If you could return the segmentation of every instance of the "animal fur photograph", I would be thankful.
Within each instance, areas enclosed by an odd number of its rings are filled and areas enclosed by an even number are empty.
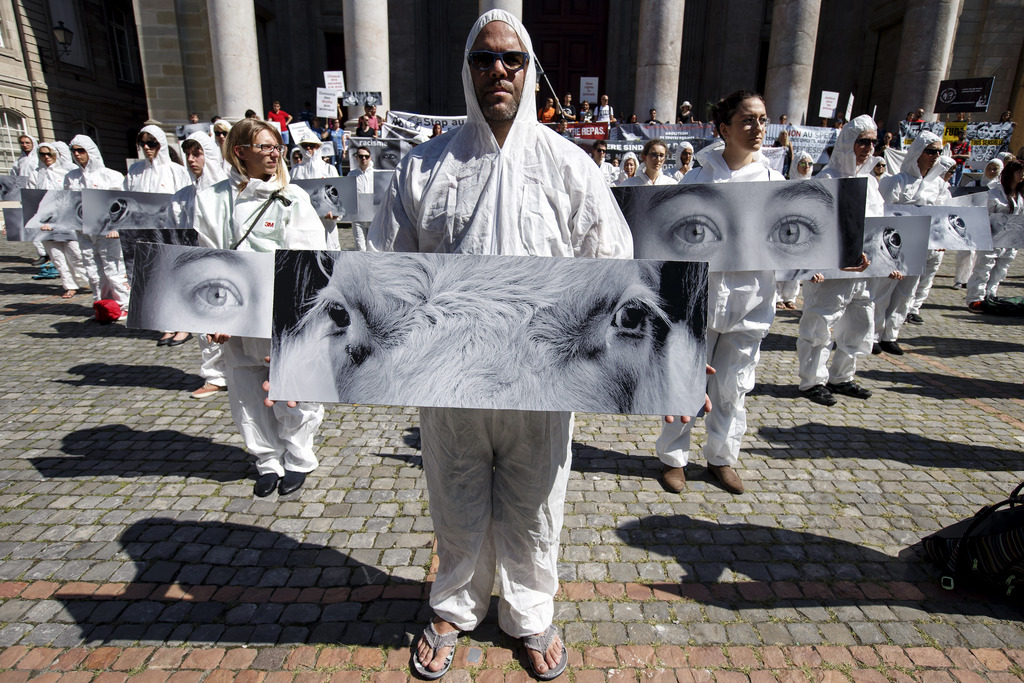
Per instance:
[[[75,230],[82,230],[82,200],[80,191],[58,190],[22,189],[21,196],[23,222],[22,241],[77,241]]]
[[[990,224],[993,249],[1004,248],[1010,248],[1019,249],[1024,248],[1024,215],[996,214],[990,214]]]
[[[356,177],[342,177],[338,178],[302,179],[291,182],[306,191],[317,214],[322,217],[330,213],[336,222],[351,221],[358,210],[357,200]]]
[[[177,330],[200,333],[226,333],[234,336],[269,338],[271,330],[274,260],[273,252],[237,251],[140,242],[135,244],[133,276],[131,280],[131,305],[127,321],[128,328],[155,330]]]
[[[85,189],[82,193],[82,231],[90,235],[102,235],[127,229],[140,230],[156,230],[166,228],[169,224],[169,207],[172,194],[167,194],[113,190]]]
[[[929,249],[966,250],[991,250],[992,240],[987,208],[976,206],[921,206],[905,204],[888,205],[884,206],[886,215],[898,216],[923,215],[930,217],[930,226]]]
[[[712,272],[839,268],[856,265],[860,260],[863,232],[866,178],[800,181],[705,184],[685,184],[655,187],[617,187],[612,190],[633,233],[635,258],[707,261]]]
[[[704,403],[706,342],[707,264],[658,261],[419,253],[278,251],[275,280],[273,347],[270,378],[270,398],[366,404],[665,415],[695,415]]]
[[[927,258],[930,220],[927,216],[871,217],[865,219],[863,251],[871,264],[862,272],[847,271],[836,269],[817,270],[777,271],[776,276],[778,281],[797,280],[808,280],[816,273],[821,272],[827,280],[869,278],[886,278],[895,270],[906,276],[922,275]]]

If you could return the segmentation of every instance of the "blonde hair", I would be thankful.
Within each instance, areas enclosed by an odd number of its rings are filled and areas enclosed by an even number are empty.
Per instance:
[[[259,119],[244,119],[232,126],[224,143],[224,153],[229,163],[238,173],[247,178],[251,178],[242,159],[236,154],[235,147],[251,145],[257,136],[264,130],[271,132],[277,145],[283,145],[283,139],[276,125]],[[289,177],[284,160],[284,154],[277,165],[276,177],[282,187],[286,186],[289,181]]]

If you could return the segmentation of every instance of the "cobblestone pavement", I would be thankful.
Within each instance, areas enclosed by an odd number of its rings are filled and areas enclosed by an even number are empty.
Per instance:
[[[222,395],[200,403],[187,395],[200,384],[197,347],[157,348],[154,334],[92,323],[88,294],[63,302],[57,281],[32,281],[30,245],[0,244],[0,683],[36,681],[177,683],[400,682],[407,680],[408,645],[430,615],[425,602],[434,560],[415,409],[378,406],[331,406],[322,430],[321,465],[297,495],[254,499],[251,467]],[[1004,497],[1024,476],[1024,341],[1019,320],[992,319],[967,312],[946,263],[924,311],[925,325],[904,327],[905,355],[867,357],[859,375],[875,395],[867,402],[842,397],[833,409],[810,404],[795,390],[797,313],[781,312],[764,345],[740,469],[749,492],[731,496],[714,484],[700,459],[688,467],[689,486],[681,496],[663,490],[653,446],[660,427],[657,419],[579,414],[567,502],[556,620],[570,649],[567,679],[582,683],[633,681],[855,680],[1008,681],[1024,677],[1024,610],[976,594],[943,591],[920,553],[919,538]],[[526,681],[521,646],[499,632],[493,613],[483,626],[462,637],[449,683]],[[1024,261],[1017,261],[1002,294],[1024,294]]]

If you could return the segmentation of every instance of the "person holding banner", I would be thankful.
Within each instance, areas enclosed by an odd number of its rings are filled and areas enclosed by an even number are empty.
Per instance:
[[[802,394],[812,402],[827,406],[836,404],[835,393],[860,399],[868,399],[872,393],[854,381],[858,356],[866,355],[871,351],[874,334],[874,311],[867,278],[822,280],[819,273],[805,285],[803,308],[797,342],[799,369],[799,388]],[[875,164],[873,153],[877,137],[876,124],[870,115],[862,115],[855,118],[840,131],[828,165],[818,174],[817,178],[848,178],[863,177],[867,179],[865,217],[878,217],[884,215],[883,201],[871,172]],[[828,363],[833,334],[835,338],[835,351],[830,367]],[[862,272],[869,264],[865,257],[858,269]]]
[[[129,289],[126,277],[121,245],[116,232],[111,232],[104,235],[88,235],[82,231],[76,231],[86,271],[95,301],[106,299],[114,300],[121,307],[122,319],[126,319],[129,302]],[[64,190],[100,189],[122,189],[124,176],[116,171],[106,168],[99,150],[94,141],[87,135],[76,135],[70,142],[72,156],[77,168],[68,172],[64,179]]]
[[[325,235],[307,194],[290,183],[282,158],[284,147],[281,133],[275,124],[257,120],[243,120],[233,126],[226,143],[226,149],[232,169],[227,179],[197,193],[194,216],[194,226],[199,235],[199,245],[215,249],[271,252],[277,249],[327,249]],[[223,345],[232,416],[249,452],[255,456],[258,476],[254,486],[254,495],[264,498],[277,489],[282,496],[296,491],[305,483],[306,474],[316,469],[318,462],[313,450],[314,438],[323,419],[324,410],[321,404],[300,402],[291,407],[281,401],[267,408],[263,385],[269,378],[270,340],[238,337],[219,333],[210,335],[210,340]]]
[[[468,117],[463,127],[418,146],[403,158],[371,227],[367,245],[374,251],[530,255],[563,258],[587,257],[631,258],[632,235],[600,171],[575,145],[539,123],[531,106],[538,71],[529,35],[514,14],[492,9],[477,19],[466,42],[462,74]],[[534,678],[552,680],[564,671],[568,654],[553,622],[558,583],[558,555],[571,455],[573,414],[562,412],[420,408],[423,465],[437,546],[438,567],[429,600],[435,615],[411,651],[411,665],[422,678],[439,679],[451,666],[459,631],[474,630],[488,613],[497,570],[500,586],[497,614],[500,628],[510,636],[522,640]]]
[[[661,139],[651,139],[646,142],[640,156],[640,170],[633,176],[621,184],[625,186],[640,186],[673,185],[678,184],[678,180],[661,172],[667,156],[667,147]]]
[[[942,150],[942,139],[928,131],[922,131],[909,147],[900,173],[883,178],[879,189],[884,201],[889,204],[940,205],[950,203],[951,197],[947,184],[942,178],[949,165],[938,163]],[[876,279],[870,286],[875,305],[875,343],[871,352],[877,354],[883,352],[902,356],[904,352],[897,341],[900,329],[907,318],[914,301],[915,293],[923,276],[901,278]],[[926,270],[933,277],[941,262],[942,251],[930,250]]]
[[[706,416],[707,439],[704,450],[709,469],[727,491],[739,495],[746,489],[735,469],[746,428],[745,396],[753,389],[761,342],[773,321],[776,284],[774,271],[747,271],[743,272],[713,272],[709,274],[707,361],[717,372],[708,376],[707,393],[715,409]],[[682,184],[786,180],[781,174],[764,164],[760,153],[768,122],[763,96],[755,92],[740,90],[722,99],[710,109],[713,123],[724,144],[704,148],[696,157],[702,166],[686,174]],[[663,480],[669,489],[678,492],[685,487],[685,467],[689,460],[692,423],[677,422],[665,423],[656,444],[656,452],[664,465]]]
[[[1018,253],[1016,248],[1002,247],[989,251],[979,251],[967,286],[966,297],[968,308],[975,312],[982,312],[984,299],[996,296],[999,285],[1005,277],[1012,262]],[[1015,160],[1006,164],[1001,173],[1000,182],[989,190],[988,207],[990,214],[1024,215],[1024,163]]]

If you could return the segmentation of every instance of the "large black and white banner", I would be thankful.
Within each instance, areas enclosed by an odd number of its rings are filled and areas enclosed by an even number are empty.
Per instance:
[[[930,221],[927,216],[887,216],[865,218],[863,251],[871,264],[862,272],[846,271],[837,269],[782,271],[777,271],[777,280],[808,280],[820,271],[827,280],[840,279],[885,278],[896,270],[906,276],[922,275],[927,258]]]
[[[218,333],[257,338],[269,338],[271,333],[272,299],[274,275],[274,253],[268,252],[238,251],[140,242],[135,244],[133,276],[131,280],[132,302],[127,321],[127,327],[162,331],[175,330],[204,333]]]
[[[360,148],[365,148],[371,155],[373,170],[378,171],[394,171],[401,160],[414,146],[410,141],[394,139],[366,138],[350,137],[348,146],[349,166],[353,170],[359,167],[355,156]]]
[[[386,113],[385,122],[388,124],[417,135],[429,138],[433,131],[433,125],[440,125],[443,134],[465,124],[467,116],[437,116],[390,110]]]
[[[1020,249],[1024,248],[1024,215],[996,214],[990,214],[990,222],[993,248],[1007,248]]]
[[[958,131],[963,130],[966,138],[971,144],[971,156],[968,163],[971,168],[982,170],[987,162],[1001,152],[1007,151],[1013,132],[1014,126],[1012,122],[1001,123],[997,122],[925,122],[911,123],[900,121],[900,136],[904,150],[925,130],[933,133],[949,143],[958,139]]]
[[[270,398],[331,402],[525,410],[547,410],[650,414],[695,414],[704,403],[707,269],[706,264],[628,260],[582,259],[447,254],[277,251]]]
[[[23,241],[77,241],[75,230],[82,230],[82,193],[78,191],[23,189],[21,193],[23,224],[21,237]]]
[[[859,264],[862,249],[866,188],[866,178],[800,181],[699,184],[653,187],[615,187],[613,192],[632,231],[635,258],[707,261],[711,271],[739,271],[841,268]]]
[[[0,175],[0,201],[20,201],[20,196],[21,190],[27,187],[29,179],[27,176],[22,176]]]
[[[930,223],[929,249],[966,250],[989,250],[993,248],[987,208],[972,206],[921,206],[900,204],[894,205],[886,204],[885,209],[886,216],[929,216]]]
[[[82,191],[82,229],[84,233],[92,235],[104,235],[108,233],[127,229],[136,230],[154,230],[166,228],[170,225],[170,206],[171,194],[166,194],[112,190],[86,189]]]

